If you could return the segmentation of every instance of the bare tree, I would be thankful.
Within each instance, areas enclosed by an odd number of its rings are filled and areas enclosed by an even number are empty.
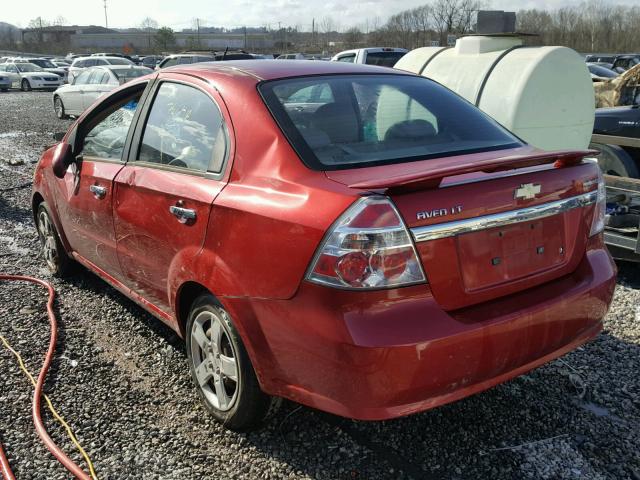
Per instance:
[[[147,33],[147,47],[150,51],[152,48],[153,33],[158,30],[159,25],[157,21],[150,17],[145,17],[139,25],[139,28],[143,30]]]

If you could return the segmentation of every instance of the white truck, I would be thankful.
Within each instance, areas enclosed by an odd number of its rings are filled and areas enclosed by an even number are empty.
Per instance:
[[[393,67],[399,59],[403,57],[409,50],[402,48],[378,47],[372,48],[365,48],[342,51],[331,58],[331,61],[336,61],[361,64],[366,64]]]

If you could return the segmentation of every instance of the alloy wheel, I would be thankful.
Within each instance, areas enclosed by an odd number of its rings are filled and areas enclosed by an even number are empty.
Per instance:
[[[48,266],[54,272],[58,270],[58,266],[59,260],[55,232],[51,223],[51,221],[46,211],[42,210],[38,216],[38,229],[40,233],[40,238],[42,245],[42,249],[43,255]]]
[[[207,400],[217,409],[221,411],[228,411],[233,407],[237,399],[239,389],[238,364],[238,356],[230,339],[230,335],[224,322],[219,316],[223,312],[201,311],[194,320],[191,329],[191,357],[197,382]]]

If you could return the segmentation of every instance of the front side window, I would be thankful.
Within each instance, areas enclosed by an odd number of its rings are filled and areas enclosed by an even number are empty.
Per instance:
[[[191,64],[192,62],[192,58],[183,56],[178,58],[178,64]]]
[[[102,159],[121,160],[124,147],[129,128],[143,91],[139,91],[109,107],[100,121],[91,128],[84,138],[82,148],[80,153],[85,156],[96,157]]]
[[[523,145],[518,139],[478,109],[451,91],[426,78],[400,74],[396,75],[337,75],[287,79],[264,82],[259,86],[259,91],[288,139],[306,165],[316,170],[329,170],[414,161],[446,156],[517,147]],[[323,95],[324,102],[309,109],[299,103],[290,103],[292,98],[318,86],[331,91],[331,96]]]
[[[226,135],[222,117],[219,109],[212,99],[203,92],[195,88],[181,84],[166,82],[160,85],[146,123],[138,157],[140,161],[203,172],[207,171],[220,172],[226,155]]]

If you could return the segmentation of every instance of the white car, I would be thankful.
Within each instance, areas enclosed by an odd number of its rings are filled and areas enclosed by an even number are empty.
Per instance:
[[[61,68],[54,63],[50,60],[45,58],[23,58],[20,63],[25,62],[32,63],[40,67],[44,70],[50,73],[55,73],[63,79],[63,83],[67,81],[67,75],[68,69]]]
[[[23,62],[25,63],[5,63],[0,65],[0,75],[9,77],[11,83],[9,88],[19,88],[23,91],[29,91],[33,89],[50,89],[59,87],[63,83],[63,79],[56,74],[47,72],[40,67],[31,63]]]
[[[111,65],[86,68],[77,76],[72,84],[65,85],[57,89],[53,94],[53,106],[57,117],[61,119],[71,116],[79,116],[101,96],[132,79],[146,75],[154,71],[146,67],[130,65]]]
[[[378,47],[365,48],[342,51],[331,58],[331,61],[335,61],[351,63],[375,65],[389,67],[393,67],[397,61],[405,55],[409,50],[402,48]]]
[[[135,64],[126,58],[116,57],[90,56],[92,57],[79,57],[74,59],[69,69],[68,76],[68,81],[71,83],[74,78],[83,70],[90,67],[97,66],[120,65],[133,65]]]

